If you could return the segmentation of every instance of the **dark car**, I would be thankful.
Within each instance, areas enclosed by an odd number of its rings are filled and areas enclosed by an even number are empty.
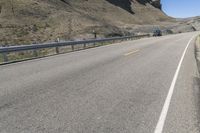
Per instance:
[[[153,36],[162,36],[162,31],[158,29],[153,32]]]

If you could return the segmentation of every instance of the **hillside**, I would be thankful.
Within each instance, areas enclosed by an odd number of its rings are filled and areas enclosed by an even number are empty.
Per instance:
[[[142,26],[151,27],[151,29],[155,25],[168,25],[173,22],[175,22],[175,20],[165,15],[161,10],[161,5],[159,0],[153,0],[155,1],[147,0],[41,0],[1,0],[0,5],[0,44],[17,44],[39,42],[53,41],[57,38],[65,39],[90,38],[93,36],[92,33],[93,31],[97,32],[99,36],[105,36],[122,35],[131,34],[135,32],[138,27]]]

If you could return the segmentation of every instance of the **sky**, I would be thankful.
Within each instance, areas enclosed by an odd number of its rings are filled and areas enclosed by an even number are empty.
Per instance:
[[[189,17],[200,16],[200,0],[161,0],[163,10],[167,15],[178,18],[184,18]]]

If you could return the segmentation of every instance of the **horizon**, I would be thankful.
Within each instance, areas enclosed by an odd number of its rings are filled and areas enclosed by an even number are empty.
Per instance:
[[[200,16],[200,7],[199,9],[200,1],[198,0],[193,0],[192,2],[187,0],[175,0],[177,1],[171,0],[161,0],[162,6],[162,10],[169,16],[176,18],[186,18]]]

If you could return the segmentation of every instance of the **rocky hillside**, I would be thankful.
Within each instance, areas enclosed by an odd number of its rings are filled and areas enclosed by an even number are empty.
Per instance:
[[[152,28],[156,26],[165,26],[175,22],[175,20],[167,16],[161,11],[161,7],[160,0],[0,0],[0,44],[18,44],[38,42],[42,42],[53,41],[57,38],[68,39],[78,39],[89,38],[93,37],[92,31],[98,32],[98,36],[104,36],[123,35],[132,34],[139,31],[137,30],[142,26],[147,27],[147,29]]]

